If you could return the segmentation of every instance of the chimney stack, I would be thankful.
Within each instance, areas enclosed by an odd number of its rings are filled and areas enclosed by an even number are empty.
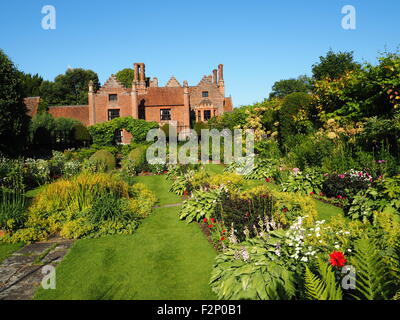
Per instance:
[[[218,78],[219,76],[219,81],[224,80],[223,77],[223,64],[219,64],[218,69],[218,74],[219,72]]]
[[[213,71],[213,83],[216,84],[217,84],[218,81],[217,76],[217,71],[215,68]]]
[[[219,64],[218,69],[218,87],[220,92],[224,97],[225,95],[225,89],[223,75],[223,64]]]

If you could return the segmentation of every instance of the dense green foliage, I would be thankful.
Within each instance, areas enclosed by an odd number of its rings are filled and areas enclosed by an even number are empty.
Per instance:
[[[19,73],[11,61],[1,49],[0,52],[0,153],[11,155],[15,155],[22,150],[24,146],[29,123],[29,117],[26,115],[27,109],[23,101],[23,89]]]
[[[116,133],[124,129],[133,135],[133,142],[140,143],[145,142],[147,134],[150,129],[154,129],[159,127],[158,123],[154,122],[150,122],[143,120],[139,119],[135,119],[132,117],[126,117],[122,118],[116,118],[110,121],[96,124],[92,126],[88,127],[89,132],[93,139],[93,143],[99,146],[111,146],[116,144]]]
[[[77,68],[78,69],[69,69],[63,74],[58,75],[53,82],[51,81],[43,81],[40,86],[39,91],[41,99],[49,106],[64,105],[87,105],[88,101],[88,90],[89,82],[93,81],[95,90],[99,89],[100,85],[98,76],[94,71]]]
[[[296,79],[291,79],[276,81],[272,87],[272,90],[269,97],[272,98],[279,97],[277,98],[282,98],[290,94],[298,92],[309,93],[312,88],[311,83],[311,79],[306,76],[301,76]]]
[[[113,154],[106,150],[99,150],[90,157],[90,160],[95,161],[101,161],[105,163],[108,171],[115,169],[116,163],[115,156],[114,158]]]
[[[347,72],[356,70],[360,68],[360,64],[355,62],[353,56],[353,52],[340,52],[336,53],[331,50],[325,55],[320,57],[320,61],[312,66],[312,71],[314,79],[318,80],[322,80],[326,78],[333,79],[337,79],[346,74]]]
[[[126,88],[130,88],[132,87],[132,83],[135,77],[134,70],[130,68],[126,68],[116,73],[116,77],[119,82],[123,84]]]

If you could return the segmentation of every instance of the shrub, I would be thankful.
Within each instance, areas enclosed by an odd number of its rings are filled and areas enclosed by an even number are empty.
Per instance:
[[[87,128],[82,124],[77,124],[76,126],[75,124],[73,131],[74,141],[80,145],[85,145],[89,144],[92,139],[90,134]]]
[[[292,171],[285,182],[281,185],[282,191],[289,192],[298,192],[306,195],[313,194],[319,194],[322,188],[324,177],[322,173],[315,169],[310,168],[306,168],[303,172],[301,171]]]
[[[49,164],[46,160],[40,159],[34,160],[36,159],[26,159],[25,163],[25,167],[26,173],[25,178],[27,181],[27,185],[33,186],[37,186],[42,185],[50,181],[50,168]]]
[[[282,143],[286,142],[289,137],[293,135],[300,134],[305,134],[309,133],[312,129],[312,124],[308,120],[304,120],[297,118],[301,112],[306,113],[311,103],[312,99],[310,95],[306,93],[293,93],[285,97],[283,104],[279,112],[279,138]]]
[[[146,153],[147,147],[145,146],[139,146],[131,151],[128,156],[123,159],[122,164],[122,171],[129,176],[134,176],[143,171],[146,169]]]
[[[92,126],[88,127],[89,132],[93,139],[93,143],[100,146],[110,146],[116,144],[115,137],[115,133],[120,130],[124,129],[130,133],[133,137],[133,141],[137,143],[142,143],[146,141],[147,134],[150,129],[154,129],[159,127],[158,123],[154,122],[150,122],[145,120],[139,119],[135,119],[132,117],[124,117],[122,118],[116,118],[110,121],[96,124]]]
[[[81,174],[69,180],[61,179],[47,186],[35,199],[28,211],[27,218],[24,228],[19,230],[10,236],[6,241],[34,241],[38,239],[31,231],[36,230],[41,239],[50,234],[60,232],[63,236],[72,238],[89,237],[97,237],[107,234],[131,234],[136,228],[141,217],[148,215],[155,202],[155,196],[148,190],[142,186],[130,187],[124,182],[112,175],[104,174]],[[142,200],[142,196],[147,197]]]
[[[0,158],[0,187],[10,190],[24,190],[26,181],[23,180],[25,175],[24,170],[24,162],[21,160],[15,160],[4,158]]]
[[[102,161],[106,164],[108,172],[114,169],[115,169],[116,163],[115,157],[111,154],[111,152],[104,150],[99,150],[90,157],[90,160],[95,161]]]
[[[107,165],[105,161],[98,159],[87,159],[83,161],[82,166],[82,172],[87,173],[104,173],[108,171]]]
[[[233,225],[236,230],[240,231],[238,238],[243,240],[247,233],[254,235],[255,229],[261,221],[267,220],[271,221],[278,226],[286,227],[296,220],[300,217],[304,217],[307,224],[312,223],[317,215],[314,202],[311,198],[296,194],[274,191],[265,186],[259,186],[244,191],[240,193],[231,193],[222,198],[221,205],[216,209],[217,211],[213,217],[224,222],[227,227]]]
[[[331,197],[340,197],[353,198],[359,191],[368,189],[371,185],[373,181],[371,175],[367,172],[358,171],[354,170],[351,170],[342,174],[330,174],[326,175],[325,180],[323,184],[323,191],[326,196]]]
[[[223,191],[220,189],[212,189],[208,191],[200,190],[194,191],[192,197],[184,201],[180,213],[180,219],[185,219],[189,223],[193,221],[199,221],[204,218],[209,219],[214,216],[218,206],[221,202],[221,198]]]
[[[81,165],[79,161],[75,160],[72,160],[65,162],[62,172],[62,175],[67,178],[71,178],[71,177],[76,175],[80,173]]]
[[[25,214],[26,204],[26,200],[24,195],[17,191],[8,191],[0,189],[0,195],[1,199],[0,206],[0,229],[8,231],[14,231],[22,227],[24,223],[26,218]]]
[[[277,258],[275,253],[277,249],[277,245],[282,237],[279,232],[271,233],[270,239],[266,240],[253,239],[231,246],[225,251],[216,257],[215,264],[211,275],[210,284],[212,289],[217,295],[219,299],[228,300],[237,300],[241,299],[258,300],[289,300],[295,297],[296,293],[296,280],[295,273],[289,270],[283,261]]]

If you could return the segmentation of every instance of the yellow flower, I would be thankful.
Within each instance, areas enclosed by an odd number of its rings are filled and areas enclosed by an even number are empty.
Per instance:
[[[333,140],[333,139],[337,138],[337,137],[336,133],[332,132],[329,132],[327,135],[328,138]]]

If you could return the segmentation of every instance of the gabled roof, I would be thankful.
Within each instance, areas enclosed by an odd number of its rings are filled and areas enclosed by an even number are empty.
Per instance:
[[[178,80],[173,76],[169,79],[169,80],[166,85],[166,87],[181,87],[181,86]]]
[[[120,88],[125,89],[125,86],[121,83],[119,81],[116,77],[115,75],[111,75],[109,78],[100,89],[100,90],[105,89],[109,89]]]
[[[198,84],[197,86],[199,87],[200,86],[206,84],[211,84],[213,83],[212,76],[204,76]]]
[[[139,95],[138,97],[139,101],[145,100],[144,101],[145,106],[173,106],[184,105],[184,88],[180,87],[149,87],[147,90],[147,94]]]

